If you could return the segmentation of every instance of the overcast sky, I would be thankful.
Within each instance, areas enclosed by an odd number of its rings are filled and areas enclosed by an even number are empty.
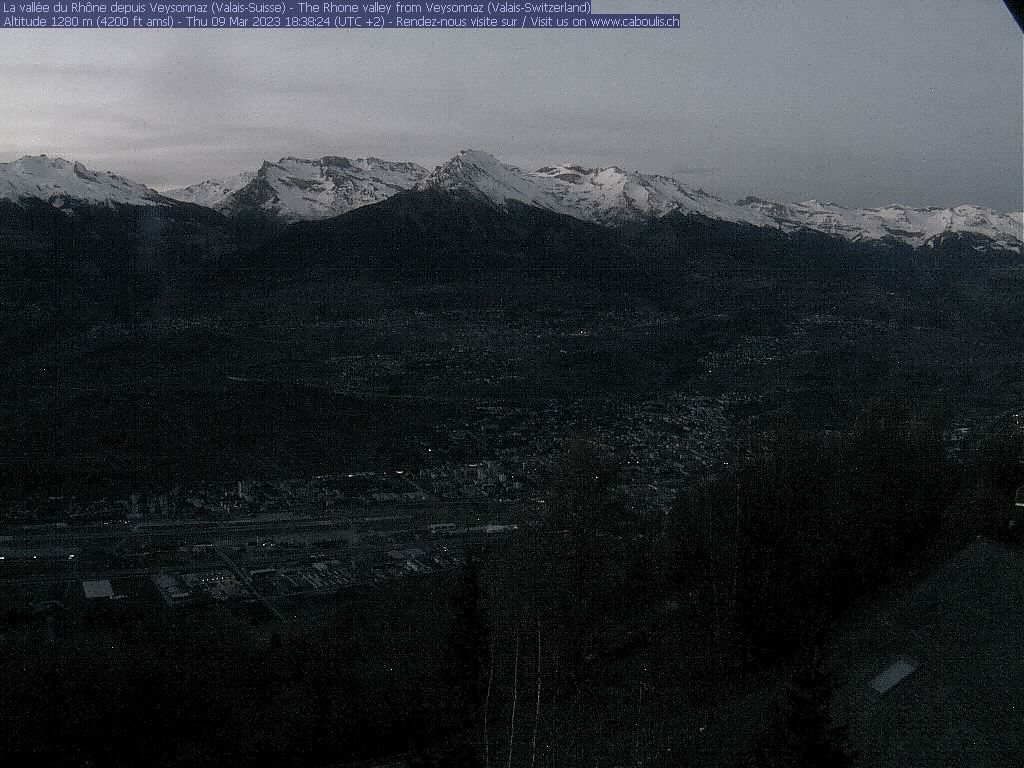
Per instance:
[[[38,153],[60,155],[164,189],[257,167],[263,159],[344,155],[418,161],[430,168],[469,146],[529,169],[563,160],[667,173],[732,199],[751,193],[782,200],[820,199],[861,206],[898,202],[949,206],[969,201],[1004,210],[1022,209],[1022,123],[1024,86],[1022,35],[999,0],[595,0],[595,11],[680,12],[683,29],[651,31],[226,30],[114,31],[0,30],[0,161]]]

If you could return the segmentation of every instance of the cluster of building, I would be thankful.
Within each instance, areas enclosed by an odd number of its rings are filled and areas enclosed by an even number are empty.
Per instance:
[[[460,565],[465,559],[459,546],[428,545],[393,550],[363,559],[341,558],[320,559],[307,562],[250,563],[231,568],[176,572],[169,569],[151,576],[151,580],[166,605],[171,607],[207,603],[222,603],[230,600],[249,599],[272,600],[276,598],[308,596],[333,593],[354,586],[367,586],[416,574],[426,574]]]
[[[448,464],[423,470],[417,474],[416,481],[438,498],[449,500],[464,499],[519,497],[526,486],[526,462],[521,462],[517,472],[510,471],[505,465],[496,461],[488,460],[462,465]]]
[[[152,580],[168,606],[197,601],[222,602],[245,597],[248,591],[235,574],[230,569],[218,569],[209,571],[183,573],[178,575],[165,573],[152,575]]]

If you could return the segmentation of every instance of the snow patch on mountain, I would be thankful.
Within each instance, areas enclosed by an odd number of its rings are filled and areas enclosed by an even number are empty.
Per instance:
[[[553,195],[545,179],[528,175],[516,167],[502,163],[490,154],[476,150],[463,150],[456,156],[436,169],[415,187],[418,191],[437,190],[465,194],[500,207],[507,207],[509,201],[566,215],[577,215],[570,206],[564,205]]]
[[[257,175],[255,171],[244,172],[224,179],[212,179],[182,188],[178,188],[165,191],[164,195],[176,200],[212,208],[218,208],[226,198],[252,181]]]
[[[38,199],[59,208],[75,202],[105,205],[127,205],[144,206],[173,205],[173,201],[150,188],[109,172],[92,171],[80,163],[45,155],[23,157],[9,163],[0,163],[0,198],[19,202],[30,199]]]
[[[339,215],[359,207],[383,201],[400,191],[409,190],[429,173],[426,169],[414,163],[385,161],[377,158],[350,159],[342,157],[327,156],[317,159],[286,157],[274,163],[264,162],[259,170],[220,180],[211,180],[176,191],[171,195],[193,202],[208,199],[205,204],[230,216],[261,213],[287,221],[321,219]]]
[[[700,189],[694,190],[669,177],[625,172],[615,166],[590,170],[567,162],[528,173],[499,161],[489,154],[475,150],[465,150],[441,166],[416,187],[420,190],[436,189],[467,194],[500,207],[507,207],[510,201],[555,212],[593,223],[608,225],[621,224],[676,212],[759,226],[776,226],[773,220],[755,211],[731,204]]]
[[[597,169],[588,169],[567,163],[540,169],[529,175],[532,179],[543,180],[548,193],[579,218],[599,224],[618,224],[675,213],[704,216],[709,218],[759,226],[775,226],[774,221],[758,212],[733,205],[701,189],[693,189],[670,177],[636,172],[628,173],[614,166]]]
[[[738,202],[738,206],[756,211],[773,220],[785,231],[808,229],[854,241],[874,241],[894,239],[916,247],[922,247],[944,236],[967,234],[983,237],[1004,248],[1019,248],[1024,237],[1024,213],[1004,213],[973,205],[963,205],[952,208],[915,208],[899,205],[890,205],[878,208],[850,209],[833,203],[810,200],[798,203],[782,203],[749,197]]]

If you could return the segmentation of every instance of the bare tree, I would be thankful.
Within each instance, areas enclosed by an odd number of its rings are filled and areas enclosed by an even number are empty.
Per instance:
[[[509,730],[509,747],[506,768],[511,768],[514,744],[515,728],[515,722],[517,702],[518,682],[518,673],[520,646],[520,636],[518,623],[517,622],[513,675],[513,690],[511,710]]]
[[[541,657],[542,653],[541,642],[541,628],[538,608],[536,620],[536,694],[535,713],[530,764],[532,768],[536,761],[537,741],[540,717],[541,697]]]
[[[494,676],[495,651],[494,646],[494,639],[492,638],[490,643],[489,658],[489,670],[482,717],[482,723],[485,763],[485,768],[490,768],[489,720],[490,702]]]

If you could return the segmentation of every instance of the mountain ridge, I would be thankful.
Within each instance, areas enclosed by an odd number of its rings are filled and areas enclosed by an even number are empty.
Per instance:
[[[227,179],[211,179],[188,187],[167,191],[167,195],[175,199],[211,207],[229,216],[252,214],[268,215],[286,222],[330,218],[362,206],[383,201],[396,192],[408,189],[427,174],[426,169],[411,162],[394,162],[372,157],[352,159],[338,156],[327,156],[312,160],[288,156],[273,162],[265,161],[257,171],[244,172]]]
[[[80,163],[42,154],[37,156],[24,156],[14,161],[0,164],[0,200],[38,199],[60,209],[74,202],[105,205],[172,206],[175,201],[144,185],[107,171],[92,171]]]
[[[412,162],[328,155],[314,160],[287,156],[275,162],[264,161],[259,169],[220,179],[211,179],[162,193],[113,173],[91,171],[81,164],[43,155],[0,164],[0,200],[38,199],[60,208],[76,202],[106,205],[172,206],[183,202],[211,209],[231,218],[257,217],[288,223],[327,219],[386,200],[400,192],[421,193],[430,190],[466,196],[501,210],[522,205],[604,226],[619,226],[663,218],[671,214],[699,217],[792,233],[803,229],[854,242],[904,243],[914,248],[929,247],[951,236],[969,236],[1003,250],[1020,250],[1024,235],[1024,212],[1004,213],[970,203],[953,207],[917,207],[895,204],[871,208],[852,208],[815,200],[782,203],[750,195],[733,203],[665,175],[625,171],[615,165],[590,169],[567,161],[528,172],[504,163],[482,150],[464,150],[432,171]]]

